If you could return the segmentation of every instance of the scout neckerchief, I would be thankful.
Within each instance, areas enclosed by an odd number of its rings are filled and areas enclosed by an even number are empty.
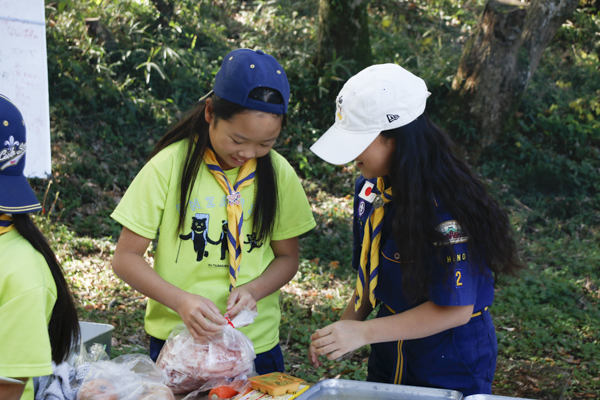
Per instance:
[[[381,233],[385,211],[384,204],[392,201],[392,191],[391,187],[384,190],[385,186],[384,179],[380,177],[377,180],[377,195],[373,201],[373,207],[367,221],[364,231],[360,261],[360,266],[358,273],[355,303],[355,311],[358,311],[362,301],[363,290],[367,282],[369,286],[369,298],[373,307],[375,307],[375,298],[374,291],[378,282],[378,273]],[[370,274],[367,276],[367,266],[370,265]]]
[[[0,215],[0,235],[1,235],[15,229],[15,227],[12,221],[12,217],[8,215],[4,214]]]
[[[256,159],[251,159],[242,165],[239,171],[235,184],[231,184],[225,173],[220,166],[212,149],[206,148],[204,160],[211,172],[226,194],[227,200],[228,228],[227,236],[230,265],[230,291],[236,287],[236,282],[240,269],[242,250],[242,239],[243,211],[241,201],[241,189],[246,186],[250,185],[254,182],[256,166]]]

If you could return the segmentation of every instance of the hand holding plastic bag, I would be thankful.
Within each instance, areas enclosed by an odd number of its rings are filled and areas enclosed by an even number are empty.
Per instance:
[[[187,328],[182,324],[177,326],[169,336],[157,360],[157,364],[162,370],[167,385],[176,394],[187,393],[198,389],[211,380],[228,379],[246,375],[254,372],[254,364],[255,354],[252,341],[245,335],[236,329],[253,323],[258,313],[245,308],[215,335],[198,340],[194,339]]]

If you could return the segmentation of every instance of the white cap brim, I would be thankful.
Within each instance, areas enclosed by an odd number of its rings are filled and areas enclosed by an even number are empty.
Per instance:
[[[340,165],[348,163],[354,160],[373,142],[380,132],[376,132],[365,134],[365,132],[349,132],[342,129],[336,123],[328,129],[326,133],[317,140],[309,149],[325,161],[335,165]]]

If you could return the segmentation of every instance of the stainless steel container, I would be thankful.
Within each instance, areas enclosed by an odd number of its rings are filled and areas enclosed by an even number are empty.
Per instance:
[[[295,399],[302,400],[332,400],[336,399],[351,400],[438,400],[445,399],[460,400],[464,398],[461,393],[457,391],[419,387],[348,380],[329,379],[321,381],[314,385]]]
[[[498,396],[494,395],[482,394],[478,394],[476,395],[471,395],[464,398],[464,400],[532,400],[534,399],[529,399],[512,397]]]

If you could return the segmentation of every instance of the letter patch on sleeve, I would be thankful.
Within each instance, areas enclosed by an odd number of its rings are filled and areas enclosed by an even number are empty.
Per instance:
[[[463,286],[462,277],[462,273],[461,269],[456,269],[454,273],[455,275],[455,287],[458,288],[459,288]]]
[[[465,253],[459,253],[454,256],[454,257],[450,255],[446,256],[446,261],[448,264],[462,261],[466,261],[467,257],[467,254]]]

